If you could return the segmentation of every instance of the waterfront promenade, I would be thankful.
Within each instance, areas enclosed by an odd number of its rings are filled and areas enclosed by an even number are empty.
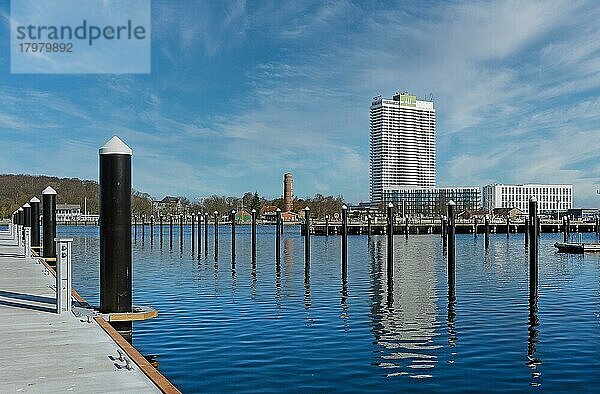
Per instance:
[[[94,319],[78,318],[72,313],[56,314],[55,279],[37,259],[23,257],[22,248],[18,247],[7,232],[1,231],[0,236],[0,330],[2,337],[0,344],[0,392],[40,392],[47,393],[71,391],[80,392],[121,392],[149,393],[161,391],[128,356],[120,357],[119,352],[126,354]]]

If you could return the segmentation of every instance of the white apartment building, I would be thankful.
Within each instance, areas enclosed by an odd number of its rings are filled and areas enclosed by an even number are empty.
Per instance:
[[[531,197],[536,197],[538,204],[538,208],[540,212],[549,212],[566,211],[573,208],[573,186],[565,184],[528,184],[518,185],[490,184],[483,187],[483,208],[490,211],[496,208],[517,208],[524,212],[528,213],[528,202]]]
[[[436,176],[435,168],[436,158],[436,145],[435,138],[436,116],[433,101],[417,100],[416,96],[404,92],[395,94],[392,99],[386,99],[378,96],[373,99],[370,109],[370,199],[374,204],[384,201],[384,189],[413,187],[422,188],[434,188]]]

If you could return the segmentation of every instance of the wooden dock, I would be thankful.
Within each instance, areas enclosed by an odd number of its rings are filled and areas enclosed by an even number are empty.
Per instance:
[[[143,371],[144,363],[131,357],[115,342],[96,320],[77,317],[72,313],[56,314],[55,279],[37,258],[23,258],[23,250],[16,245],[7,232],[1,231],[0,237],[0,331],[2,338],[0,345],[0,392],[38,392],[49,393],[70,391],[92,393],[118,392],[123,393],[154,393],[163,391]]]
[[[406,233],[414,235],[425,234],[440,234],[442,227],[440,221],[418,221],[406,223],[396,222],[393,227],[395,235],[405,235]],[[516,223],[512,223],[507,227],[506,223],[498,222],[491,222],[489,226],[491,234],[515,234],[519,233],[524,234],[526,228],[524,222]],[[483,222],[479,221],[476,227],[473,221],[457,221],[456,226],[456,234],[483,234],[486,230]],[[596,229],[594,223],[586,222],[571,222],[569,229],[571,233],[583,233],[594,232]],[[368,234],[368,224],[361,221],[350,221],[348,225],[348,235],[363,235]],[[540,224],[540,233],[560,233],[563,229],[562,224],[558,221],[542,221]],[[326,235],[327,228],[324,221],[315,221],[311,223],[311,234],[319,236]],[[386,222],[381,220],[371,224],[371,233],[374,235],[381,235],[386,233]],[[329,235],[340,235],[342,226],[340,221],[332,222],[328,225]],[[300,231],[304,236],[304,226],[301,226]]]

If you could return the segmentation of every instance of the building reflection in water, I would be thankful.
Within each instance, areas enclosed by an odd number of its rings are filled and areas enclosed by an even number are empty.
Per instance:
[[[294,242],[293,238],[289,237],[285,237],[283,240],[283,256],[284,264],[283,268],[284,282],[283,288],[287,297],[293,296],[293,289],[288,285],[292,283],[293,267],[293,258]]]
[[[372,308],[371,306],[372,330],[377,347],[375,364],[384,369],[386,376],[406,375],[415,378],[430,378],[437,361],[436,349],[443,347],[433,343],[434,337],[438,335],[437,306],[435,260],[435,244],[426,239],[415,247],[408,240],[402,251],[395,252],[395,270],[392,281],[388,281],[384,268],[384,257],[385,241],[382,237],[374,236],[369,246]]]

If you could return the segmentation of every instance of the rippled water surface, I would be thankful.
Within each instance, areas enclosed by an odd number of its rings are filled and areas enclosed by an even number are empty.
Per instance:
[[[134,344],[144,355],[156,355],[160,371],[184,392],[250,391],[255,392],[357,391],[364,392],[569,391],[598,392],[600,385],[600,255],[557,255],[551,245],[562,238],[560,234],[543,234],[540,241],[539,286],[537,303],[528,290],[528,263],[522,235],[492,235],[486,252],[482,236],[457,235],[456,301],[449,302],[445,257],[439,235],[395,236],[394,282],[390,288],[386,279],[385,237],[349,236],[348,280],[341,280],[340,237],[313,237],[310,269],[305,271],[303,240],[297,227],[287,227],[282,239],[282,261],[276,265],[274,227],[259,225],[256,265],[251,262],[250,227],[237,226],[236,265],[231,262],[231,238],[229,227],[220,227],[218,261],[214,256],[214,241],[211,225],[208,257],[197,258],[197,246],[192,254],[190,227],[184,230],[182,247],[176,226],[171,249],[167,226],[161,246],[157,227],[151,243],[147,227],[144,242],[139,231],[134,246],[134,304],[153,306],[159,310],[159,318],[134,324]],[[98,305],[99,277],[98,227],[59,227],[59,235],[74,236],[73,286],[92,304]],[[596,241],[595,234],[584,234],[584,241]]]

